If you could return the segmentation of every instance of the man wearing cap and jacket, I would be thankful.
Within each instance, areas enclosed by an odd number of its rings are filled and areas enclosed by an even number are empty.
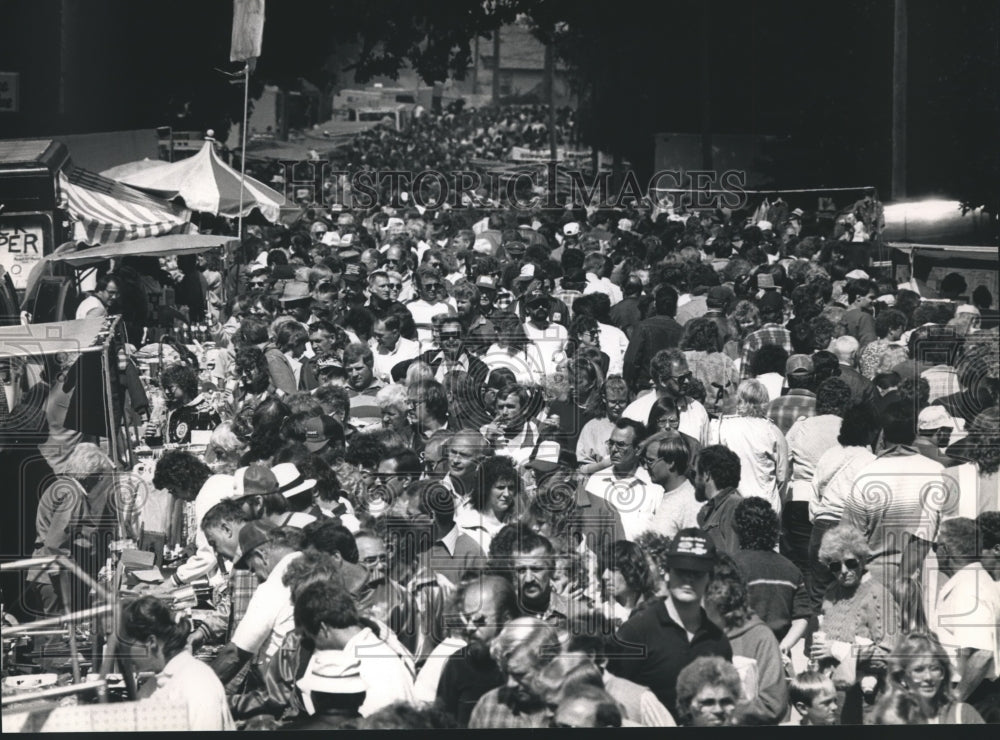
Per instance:
[[[636,610],[617,632],[615,650],[619,654],[608,662],[607,669],[610,673],[650,688],[663,705],[676,714],[676,683],[681,670],[696,658],[706,656],[718,656],[732,661],[732,648],[723,631],[709,619],[701,604],[710,580],[715,561],[715,548],[710,539],[698,528],[687,528],[680,531],[671,543],[667,556],[668,578],[668,596],[664,599],[655,599]]]
[[[266,519],[246,523],[239,531],[239,543],[234,568],[250,568],[261,582],[251,598],[245,614],[237,626],[230,641],[221,650],[211,666],[223,683],[227,683],[245,664],[256,656],[261,675],[266,675],[267,664],[280,647],[285,635],[295,627],[290,588],[282,582],[289,563],[300,555],[302,536],[300,531],[291,527],[277,527]]]

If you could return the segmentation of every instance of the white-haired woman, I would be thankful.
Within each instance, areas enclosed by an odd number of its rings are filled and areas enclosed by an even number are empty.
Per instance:
[[[404,439],[405,445],[419,453],[423,450],[424,442],[416,427],[409,419],[409,405],[406,386],[395,383],[383,387],[376,395],[376,402],[381,412],[382,428],[389,432],[394,432]]]
[[[821,630],[812,636],[809,656],[818,662],[821,671],[831,671],[843,710],[841,724],[860,724],[862,711],[859,681],[862,675],[874,673],[886,660],[892,651],[901,623],[897,602],[889,589],[866,572],[871,550],[866,537],[861,531],[847,524],[840,524],[823,534],[818,555],[821,562],[829,568],[835,579],[824,594],[821,610]]]
[[[85,571],[94,576],[107,553],[99,551],[95,544],[107,541],[98,535],[98,529],[109,519],[105,515],[112,486],[111,474],[114,467],[109,457],[95,444],[81,442],[71,452],[63,468],[63,473],[53,480],[40,497],[36,514],[36,534],[33,558],[60,555],[70,558]],[[29,585],[25,595],[27,606],[39,615],[55,615],[66,611],[61,590],[54,581],[48,567],[29,571]],[[74,594],[80,590],[72,587],[68,590]],[[70,608],[82,606],[71,603]]]
[[[737,454],[741,462],[741,477],[738,489],[743,496],[758,496],[770,502],[777,512],[781,513],[781,492],[789,476],[789,460],[788,447],[784,436],[778,427],[767,418],[766,412],[769,401],[768,390],[758,380],[750,379],[740,383],[736,395],[736,414],[722,416],[710,423],[708,445],[722,444]]]
[[[247,449],[247,445],[235,434],[231,421],[225,421],[218,425],[212,432],[206,452],[206,461],[212,469],[213,473],[233,475],[239,466],[240,459]]]

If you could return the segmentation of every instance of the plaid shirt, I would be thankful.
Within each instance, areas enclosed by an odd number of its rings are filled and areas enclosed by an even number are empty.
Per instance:
[[[534,713],[524,714],[518,712],[499,699],[501,688],[492,689],[481,697],[472,711],[469,722],[469,729],[501,728],[506,729],[529,729],[547,727],[546,713],[543,709]]]
[[[741,379],[747,379],[752,377],[750,371],[750,361],[753,355],[762,347],[766,345],[778,345],[784,347],[789,355],[793,354],[790,332],[782,326],[771,323],[764,326],[748,335],[744,340],[741,357]]]
[[[805,389],[790,389],[786,394],[771,401],[768,407],[768,418],[780,429],[783,434],[787,434],[796,421],[802,418],[812,417],[816,415],[816,395],[812,392]]]

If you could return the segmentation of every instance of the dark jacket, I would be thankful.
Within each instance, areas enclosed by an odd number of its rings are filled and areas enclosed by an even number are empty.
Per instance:
[[[657,352],[663,349],[677,348],[684,329],[671,317],[659,315],[648,318],[636,325],[624,357],[624,379],[635,392],[649,386],[651,380],[649,372],[650,362]]]

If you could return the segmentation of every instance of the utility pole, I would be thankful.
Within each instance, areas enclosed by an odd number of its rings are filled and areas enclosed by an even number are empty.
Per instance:
[[[893,73],[891,150],[892,154],[891,175],[891,199],[896,200],[905,198],[907,194],[907,109],[908,21],[906,0],[894,0],[893,46]]]
[[[712,91],[711,87],[712,77],[711,69],[712,47],[711,20],[709,2],[702,2],[702,13],[701,76],[702,120],[702,168],[707,171],[714,170],[712,146]]]
[[[548,121],[550,152],[550,160],[557,161],[558,152],[557,147],[554,87],[554,53],[551,40],[545,45],[544,62],[544,83],[545,97],[548,108]]]
[[[480,57],[479,36],[477,35],[474,41],[473,69],[472,72],[472,95],[478,95],[479,91],[478,82],[479,63]]]
[[[500,94],[500,30],[498,27],[493,34],[493,42],[492,87],[492,103],[498,106]]]

